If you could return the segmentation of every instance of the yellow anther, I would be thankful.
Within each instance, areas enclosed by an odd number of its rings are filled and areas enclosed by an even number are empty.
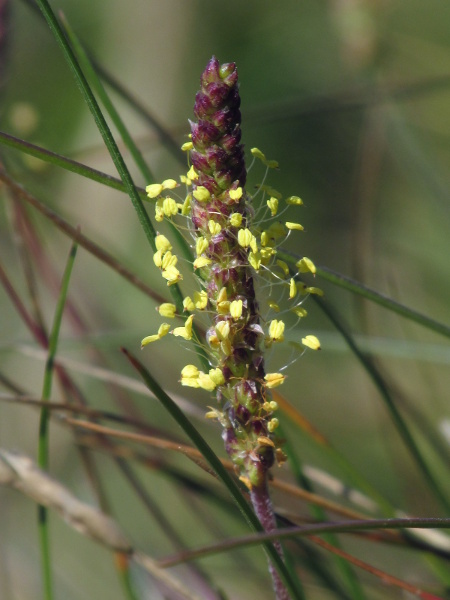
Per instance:
[[[243,303],[241,299],[233,301],[232,301],[230,305],[230,313],[233,319],[237,320],[238,319],[242,316]]]
[[[280,310],[280,309],[279,305],[275,302],[271,300],[269,300],[268,303],[269,307],[276,312],[279,312]]]
[[[209,245],[209,244],[208,240],[204,237],[200,237],[197,239],[196,246],[196,252],[197,256],[199,256],[205,252]]]
[[[266,387],[271,389],[276,387],[284,383],[286,377],[280,373],[269,373],[265,375]]]
[[[307,310],[302,307],[298,306],[291,309],[291,311],[295,313],[299,318],[305,317],[307,314]]]
[[[280,342],[284,340],[284,335],[285,325],[284,321],[272,320],[269,326],[269,335],[272,341]]]
[[[310,272],[314,274],[316,273],[316,268],[314,264],[309,258],[305,257],[304,257],[296,263],[296,265],[299,270],[299,272],[303,273]]]
[[[147,186],[146,187],[146,192],[148,197],[152,199],[157,197],[160,195],[163,190],[163,186],[160,184],[151,184]]]
[[[293,222],[286,222],[285,224],[288,229],[291,230],[297,230],[302,231],[304,228],[301,224]]]
[[[269,197],[271,198],[267,201],[267,205],[271,212],[271,215],[274,216],[277,214],[278,208],[278,199],[274,197]]]
[[[162,262],[162,268],[165,270],[169,268],[170,267],[175,267],[178,261],[178,256],[174,255],[169,251],[163,255]]]
[[[212,235],[216,235],[220,233],[221,229],[222,229],[220,224],[211,219],[211,220],[208,221],[208,227],[211,234]]]
[[[289,268],[286,262],[278,259],[277,258],[276,263],[282,270],[285,276],[288,277],[289,275]]]
[[[272,432],[279,426],[279,422],[277,418],[272,418],[267,425],[267,428],[269,432]]]
[[[183,278],[182,277],[180,273],[176,267],[171,265],[166,269],[162,271],[162,277],[167,280],[167,284],[168,286],[173,285]]]
[[[289,297],[290,299],[294,298],[297,292],[297,288],[295,280],[292,278],[290,279],[289,290]]]
[[[207,293],[205,290],[199,291],[201,292],[195,291],[194,294],[194,302],[195,306],[198,310],[202,310],[206,308],[208,301]]]
[[[209,376],[215,384],[217,386],[223,385],[225,383],[225,379],[222,370],[219,368],[213,368],[215,369],[210,369],[209,374]]]
[[[170,217],[175,215],[178,214],[178,206],[175,200],[171,198],[164,198],[162,208],[165,216]]]
[[[193,144],[190,140],[189,142],[185,142],[181,147],[181,150],[184,151],[189,151],[193,149]]]
[[[167,179],[163,181],[161,185],[162,185],[163,189],[173,189],[177,187],[178,185],[178,183],[173,179]]]
[[[307,293],[314,294],[319,296],[323,296],[324,294],[323,290],[319,289],[321,288],[313,287],[306,287],[304,291]]]
[[[155,239],[155,243],[156,247],[157,250],[161,250],[163,252],[167,252],[167,251],[172,249],[172,246],[169,241],[164,235],[160,234],[158,234]]]
[[[250,230],[246,228],[244,229],[240,229],[238,232],[238,241],[239,245],[245,248],[249,247],[254,237]]]
[[[303,201],[297,196],[291,196],[287,198],[286,198],[285,202],[289,205],[302,205],[303,203]]]
[[[192,339],[192,324],[194,316],[195,315],[190,315],[187,319],[184,326],[175,328],[171,333],[177,337],[182,337],[186,340],[188,340]]]
[[[198,186],[193,192],[193,196],[197,201],[202,202],[207,202],[210,200],[211,196],[209,191],[206,187],[202,186]]]
[[[167,335],[170,329],[170,325],[165,323],[162,323],[158,329],[158,333],[150,336],[145,337],[141,342],[141,348],[145,347],[147,345],[152,342],[156,341]]]
[[[192,165],[187,174],[187,177],[192,181],[193,181],[199,178],[198,174],[195,169]]]
[[[157,309],[161,316],[168,318],[174,318],[175,316],[176,311],[176,307],[174,304],[170,303],[164,303],[157,307]]]
[[[198,380],[199,386],[199,387],[207,391],[212,391],[217,387],[215,383],[208,374],[201,372],[200,371]]]
[[[229,192],[229,195],[230,199],[237,201],[242,197],[243,193],[242,187],[238,187],[236,190],[231,189]]]
[[[162,265],[163,250],[162,252],[162,250],[158,250],[158,251],[154,253],[153,258],[154,263],[159,269]]]
[[[191,202],[192,198],[191,194],[188,194],[185,199],[184,203],[182,205],[180,210],[182,215],[185,216],[189,215],[189,214],[191,210]]]
[[[202,268],[212,263],[211,259],[208,258],[204,256],[200,256],[195,259],[195,260],[193,264],[194,269],[197,269]]]
[[[257,271],[259,270],[261,263],[261,253],[259,252],[255,252],[257,253],[250,252],[248,256],[248,260],[251,266]]]
[[[302,339],[302,344],[307,347],[313,350],[319,350],[321,349],[320,342],[316,336],[312,335],[308,335],[303,338]]]
[[[229,321],[220,321],[220,322],[216,324],[215,329],[219,340],[222,341],[228,338],[229,332],[230,334],[230,326],[228,322]]]
[[[191,298],[188,296],[184,298],[183,303],[184,310],[187,311],[191,312],[195,310],[195,305]]]
[[[240,227],[242,223],[242,218],[243,218],[241,213],[232,213],[229,218],[230,224],[234,227]]]

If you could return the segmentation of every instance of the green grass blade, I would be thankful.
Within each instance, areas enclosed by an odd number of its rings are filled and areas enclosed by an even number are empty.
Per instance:
[[[450,502],[440,485],[431,471],[407,425],[397,407],[382,376],[372,360],[360,350],[347,328],[344,324],[342,319],[333,308],[326,303],[323,299],[314,295],[314,300],[341,334],[344,338],[350,348],[371,378],[379,392],[394,424],[405,445],[420,471],[421,471],[431,490],[439,501],[447,514],[450,513]]]
[[[450,529],[450,518],[397,518],[391,519],[349,520],[291,527],[269,532],[248,534],[244,536],[206,545],[200,548],[158,561],[158,565],[163,568],[171,567],[184,562],[202,557],[229,551],[233,549],[259,544],[262,540],[281,540],[293,537],[302,537],[327,533],[348,533],[362,531],[376,531],[382,529],[392,530],[425,529]]]
[[[317,271],[317,275],[337,286],[359,295],[375,303],[412,321],[446,337],[450,339],[450,327],[416,311],[407,307],[400,303],[366,286],[332,270],[325,267],[316,267]],[[295,264],[301,257],[278,249],[277,256],[290,265],[295,273]]]
[[[109,115],[131,155],[135,163],[146,183],[152,183],[155,179],[126,126],[104,88],[96,72],[94,67],[80,41],[65,18],[62,22],[73,48],[75,54],[84,72],[87,76],[92,86]],[[190,248],[185,239],[176,226],[169,220],[168,222],[172,232],[179,244],[183,254],[189,264],[192,264],[193,258]]]
[[[427,482],[431,490],[446,512],[450,513],[450,501],[436,478],[431,471],[406,423],[398,409],[381,374],[370,357],[361,351],[341,318],[334,309],[319,296],[313,295],[312,299],[318,305],[345,340],[351,350],[355,355],[370,377],[378,390],[388,410],[390,416],[398,432],[415,463]],[[294,267],[299,258],[284,252],[278,252],[281,258],[289,264],[291,272],[295,274]]]
[[[128,194],[132,202],[141,225],[153,251],[156,251],[155,239],[157,235],[155,231],[123,158],[93,93],[79,64],[75,55],[66,38],[62,29],[47,0],[36,0],[75,78],[76,82],[93,117]],[[171,285],[169,290],[179,313],[183,314],[184,310],[182,294],[178,285]],[[209,365],[206,355],[200,348],[198,354],[199,358],[205,367]]]
[[[132,355],[127,350],[122,349],[127,358],[140,375],[148,387],[155,395],[164,407],[183,430],[226,487],[238,506],[251,529],[256,532],[264,532],[262,526],[243,496],[238,486],[226,470],[217,456],[206,441],[188,419],[177,405],[158,384],[147,369]],[[291,579],[290,574],[272,543],[263,545],[276,568],[294,599],[303,599],[303,592],[298,587],[297,583]]]
[[[77,245],[73,244],[71,248],[62,279],[60,292],[57,303],[52,328],[49,339],[48,355],[45,367],[42,395],[42,400],[47,403],[50,399],[52,386],[54,361],[56,353],[62,317],[71,275],[76,255]],[[41,548],[43,577],[44,596],[46,600],[52,600],[53,594],[51,572],[51,564],[47,510],[44,506],[38,505],[38,524]],[[49,426],[50,412],[48,407],[42,407],[40,417],[38,451],[38,463],[41,469],[47,470],[48,466],[49,440]]]
[[[346,289],[382,306],[397,314],[446,337],[450,339],[450,327],[416,311],[407,307],[400,303],[372,289],[341,274],[335,272],[325,267],[317,267],[317,275],[330,282],[344,289]]]
[[[124,183],[119,179],[92,168],[72,159],[63,156],[21,139],[0,131],[0,144],[1,144],[42,160],[44,162],[54,165],[84,177],[125,193],[126,189]],[[144,188],[136,188],[142,199],[147,199]]]
[[[50,29],[54,36],[73,74],[77,84],[90,111],[117,170],[134,207],[143,230],[152,249],[156,251],[155,239],[156,233],[126,165],[102,112],[61,27],[47,0],[36,0],[44,16]],[[179,311],[183,311],[181,291],[174,285],[169,288]]]
[[[365,600],[366,596],[360,583],[353,569],[346,560],[339,556],[333,554],[333,559],[345,582],[350,593],[350,597],[354,600]],[[288,438],[279,426],[278,434],[285,442],[283,448],[287,455],[291,469],[298,484],[307,491],[315,492],[308,478],[304,473],[298,456]],[[313,505],[309,508],[314,519],[320,522],[326,521],[326,516],[325,512],[321,507]],[[337,548],[341,548],[338,538],[331,534],[327,534],[326,541]]]
[[[93,67],[90,60],[79,39],[63,14],[60,18],[65,31],[71,43],[75,55],[92,88],[96,93],[115,126],[139,170],[147,183],[151,183],[155,181],[154,177],[128,130],[126,126],[115,107],[111,101]]]

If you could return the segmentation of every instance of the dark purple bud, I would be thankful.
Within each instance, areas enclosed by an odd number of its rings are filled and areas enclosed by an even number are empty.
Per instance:
[[[213,172],[213,167],[211,167],[207,158],[206,155],[200,153],[192,149],[191,154],[191,161],[196,170],[200,172],[204,172],[210,174]]]
[[[230,90],[229,86],[222,82],[218,83],[213,82],[207,85],[205,89],[205,93],[209,98],[213,107],[217,108],[222,107],[225,102],[230,94]]]
[[[236,178],[232,175],[235,175],[227,169],[214,172],[214,178],[218,185],[220,189],[225,189],[229,188],[231,184]]]
[[[201,77],[201,83],[202,87],[206,86],[209,83],[220,79],[220,65],[218,60],[214,55],[208,63]]]
[[[211,117],[211,122],[223,131],[228,131],[234,128],[236,123],[241,123],[241,115],[239,110],[234,110],[226,107],[215,112]]]
[[[229,152],[235,149],[238,145],[241,139],[241,131],[239,125],[236,125],[232,132],[224,135],[221,140],[221,145],[223,149]]]
[[[221,167],[220,166],[224,164],[228,157],[227,152],[217,145],[213,145],[206,149],[205,153],[208,167],[211,167],[214,171]],[[192,161],[193,159],[193,151],[191,154]]]
[[[194,107],[194,113],[197,118],[201,119],[212,113],[214,110],[210,98],[206,95],[203,92],[199,91],[196,96]]]
[[[215,126],[211,123],[204,120],[200,120],[198,124],[194,124],[192,128],[192,141],[194,146],[196,150],[203,150],[207,147],[213,142],[220,138],[221,134],[220,130]]]

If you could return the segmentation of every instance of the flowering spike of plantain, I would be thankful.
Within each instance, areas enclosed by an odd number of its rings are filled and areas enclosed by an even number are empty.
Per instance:
[[[234,63],[221,65],[214,56],[209,62],[201,77],[201,88],[196,96],[194,110],[197,122],[191,124],[192,141],[191,160],[199,176],[193,184],[192,219],[198,238],[209,240],[207,247],[203,244],[203,256],[211,261],[202,268],[209,303],[214,311],[213,324],[208,332],[207,337],[214,362],[223,374],[224,383],[218,386],[218,396],[224,408],[222,421],[225,425],[223,436],[226,448],[238,471],[251,485],[257,487],[264,484],[268,470],[274,461],[274,451],[271,446],[261,446],[258,440],[262,437],[270,439],[269,421],[262,416],[267,389],[261,345],[262,339],[258,306],[255,296],[252,267],[249,262],[250,247],[255,245],[256,241],[247,228],[252,211],[245,192],[246,172],[240,125],[241,121],[237,71]],[[225,293],[231,310],[224,311],[219,296]],[[210,225],[211,215],[217,228],[212,229]],[[248,243],[241,243],[248,231]]]

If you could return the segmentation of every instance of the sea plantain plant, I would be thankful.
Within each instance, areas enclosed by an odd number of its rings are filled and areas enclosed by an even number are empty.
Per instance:
[[[99,550],[82,545],[83,575],[70,589],[71,597],[109,597],[203,600],[258,598],[296,599],[325,597],[358,600],[398,597],[398,590],[428,600],[444,598],[448,587],[449,537],[439,531],[425,532],[425,528],[449,528],[449,518],[433,518],[437,507],[427,504],[427,518],[408,517],[409,503],[393,502],[389,485],[374,487],[371,461],[361,474],[357,469],[353,441],[343,432],[351,460],[345,456],[294,407],[280,393],[281,385],[299,381],[290,365],[309,349],[320,350],[319,340],[303,328],[306,298],[326,314],[372,383],[418,473],[423,489],[448,516],[450,507],[444,474],[448,473],[448,449],[438,437],[436,428],[411,407],[386,379],[374,358],[360,349],[333,303],[323,298],[314,278],[328,281],[449,338],[449,327],[325,268],[283,246],[290,235],[301,241],[302,226],[290,215],[301,212],[301,197],[273,189],[270,177],[279,166],[255,147],[247,151],[248,169],[241,139],[240,100],[236,64],[210,59],[202,75],[189,137],[182,146],[188,165],[181,176],[157,183],[105,90],[99,74],[139,112],[143,108],[98,65],[94,65],[62,14],[57,19],[47,0],[35,0],[38,5],[72,71],[119,174],[120,180],[2,132],[0,143],[129,195],[148,243],[145,266],[160,270],[164,283],[143,281],[122,262],[48,206],[49,186],[44,202],[28,191],[36,174],[12,161],[13,152],[3,151],[0,176],[26,292],[20,293],[13,275],[0,263],[0,283],[37,347],[10,344],[9,352],[46,360],[41,388],[28,384],[22,364],[19,375],[9,370],[8,360],[0,365],[2,432],[15,432],[5,414],[30,404],[40,409],[37,464],[27,456],[0,447],[0,483],[24,494],[37,505],[44,599],[57,599],[76,553],[74,539],[49,536],[49,509],[59,513],[73,528],[98,541],[113,552],[123,591],[102,575],[88,552]],[[77,271],[77,245],[146,295],[143,312],[156,303],[161,322],[142,342],[142,363],[135,356],[141,333],[135,332],[124,354],[146,384],[116,372],[125,364],[116,344],[108,357],[92,342],[92,327],[85,325],[70,292],[72,267]],[[52,418],[70,430],[69,448],[76,446],[89,488],[73,491],[71,468],[62,468],[54,479],[50,435]],[[55,294],[57,271],[46,250],[50,235],[42,239],[28,209],[30,205],[73,241],[62,279]],[[82,365],[57,351],[63,319],[90,352]],[[158,370],[162,380],[171,367],[163,351],[175,345],[190,353],[173,386],[164,390],[150,371]],[[13,562],[21,565],[8,591],[8,577],[0,577],[0,595],[36,597],[36,583],[29,594],[18,591],[31,562],[24,554]],[[99,99],[120,135],[148,188],[137,188],[98,102]],[[135,309],[127,286],[121,284],[117,303],[128,327]],[[105,453],[122,476],[128,485],[97,467],[98,452]],[[4,45],[9,2],[0,2],[0,59],[5,58]],[[327,372],[313,402],[319,404],[333,393],[335,382]],[[270,576],[255,563],[263,552],[239,553],[252,544],[262,547],[268,557]],[[153,419],[157,399],[183,431],[165,429],[164,413]],[[152,121],[172,153],[181,153],[172,133]],[[79,382],[81,372],[106,384],[103,395]],[[200,431],[212,440],[220,426],[225,449],[215,453]],[[135,525],[145,538],[137,543],[117,525],[119,520],[129,532]],[[338,431],[346,412],[332,398]],[[234,526],[242,526],[242,515],[251,533],[236,538]],[[352,421],[361,394],[345,389],[352,401]],[[204,566],[200,559],[219,553],[220,561]],[[54,301],[53,325],[46,330],[47,311]],[[121,411],[103,408],[103,398],[112,399]],[[21,539],[16,535],[1,546],[6,552]],[[147,403],[143,411],[132,394],[145,395]],[[144,518],[134,507],[135,497],[146,507]],[[90,293],[98,284],[82,274]],[[35,279],[46,285],[44,303]],[[59,381],[58,398],[51,392],[53,379]],[[106,304],[110,290],[97,286]],[[167,540],[176,554],[165,557]],[[353,533],[350,550],[341,547]],[[403,579],[389,573],[395,564]],[[181,461],[172,460],[173,453],[183,453]],[[163,489],[168,480],[174,498]],[[299,498],[308,505],[307,511],[298,506]],[[54,572],[65,574],[53,584]],[[60,564],[68,553],[69,567]],[[200,547],[202,534],[210,543]],[[29,431],[23,419],[19,431]],[[23,104],[15,114],[26,115]],[[83,287],[84,308],[89,295]],[[312,378],[301,369],[303,381]],[[289,360],[283,349],[291,345]],[[147,554],[137,547],[147,544]],[[82,587],[89,578],[89,592]]]
[[[208,357],[208,372],[201,371],[193,364],[186,365],[181,372],[181,385],[216,393],[217,404],[205,415],[220,422],[226,450],[240,479],[248,488],[253,507],[265,530],[270,532],[277,526],[268,491],[268,473],[276,459],[281,464],[285,459],[281,442],[275,433],[279,423],[275,413],[278,407],[271,395],[271,389],[280,386],[286,377],[282,372],[266,373],[263,350],[284,341],[285,323],[280,318],[264,319],[264,328],[256,294],[255,277],[261,270],[277,279],[279,286],[287,288],[291,310],[301,317],[307,313],[301,305],[309,293],[322,293],[318,288],[308,286],[290,276],[288,265],[277,257],[277,249],[291,232],[304,229],[299,223],[274,220],[282,203],[281,194],[265,183],[257,186],[271,216],[271,222],[254,222],[254,199],[245,190],[247,174],[241,137],[241,118],[237,68],[234,63],[221,64],[214,56],[208,63],[201,77],[201,88],[195,99],[194,113],[197,121],[191,123],[191,140],[182,146],[189,156],[190,168],[180,179],[187,189],[186,196],[177,202],[170,193],[179,186],[173,178],[146,188],[149,198],[155,199],[155,220],[175,219],[179,213],[186,218],[196,257],[192,264],[201,288],[184,298],[183,306],[187,316],[184,326],[172,329],[169,323],[162,323],[157,333],[143,338],[142,347],[169,334],[196,342]],[[153,258],[168,286],[178,283],[183,277],[178,267],[178,257],[172,253],[172,245],[165,235],[156,236],[156,251]],[[208,313],[211,322],[203,343],[192,327],[197,312]],[[268,160],[260,150],[253,148],[250,152],[268,168],[278,168],[276,161]],[[158,308],[162,317],[176,317],[176,304],[164,303]],[[305,257],[297,262],[298,269],[315,273],[315,267],[311,260]],[[314,335],[306,335],[302,341],[304,346],[317,350],[321,345]],[[276,572],[271,565],[277,597],[287,597]],[[291,196],[283,200],[286,206],[303,204],[299,196]],[[276,315],[281,309],[274,299],[269,299],[269,313]]]

